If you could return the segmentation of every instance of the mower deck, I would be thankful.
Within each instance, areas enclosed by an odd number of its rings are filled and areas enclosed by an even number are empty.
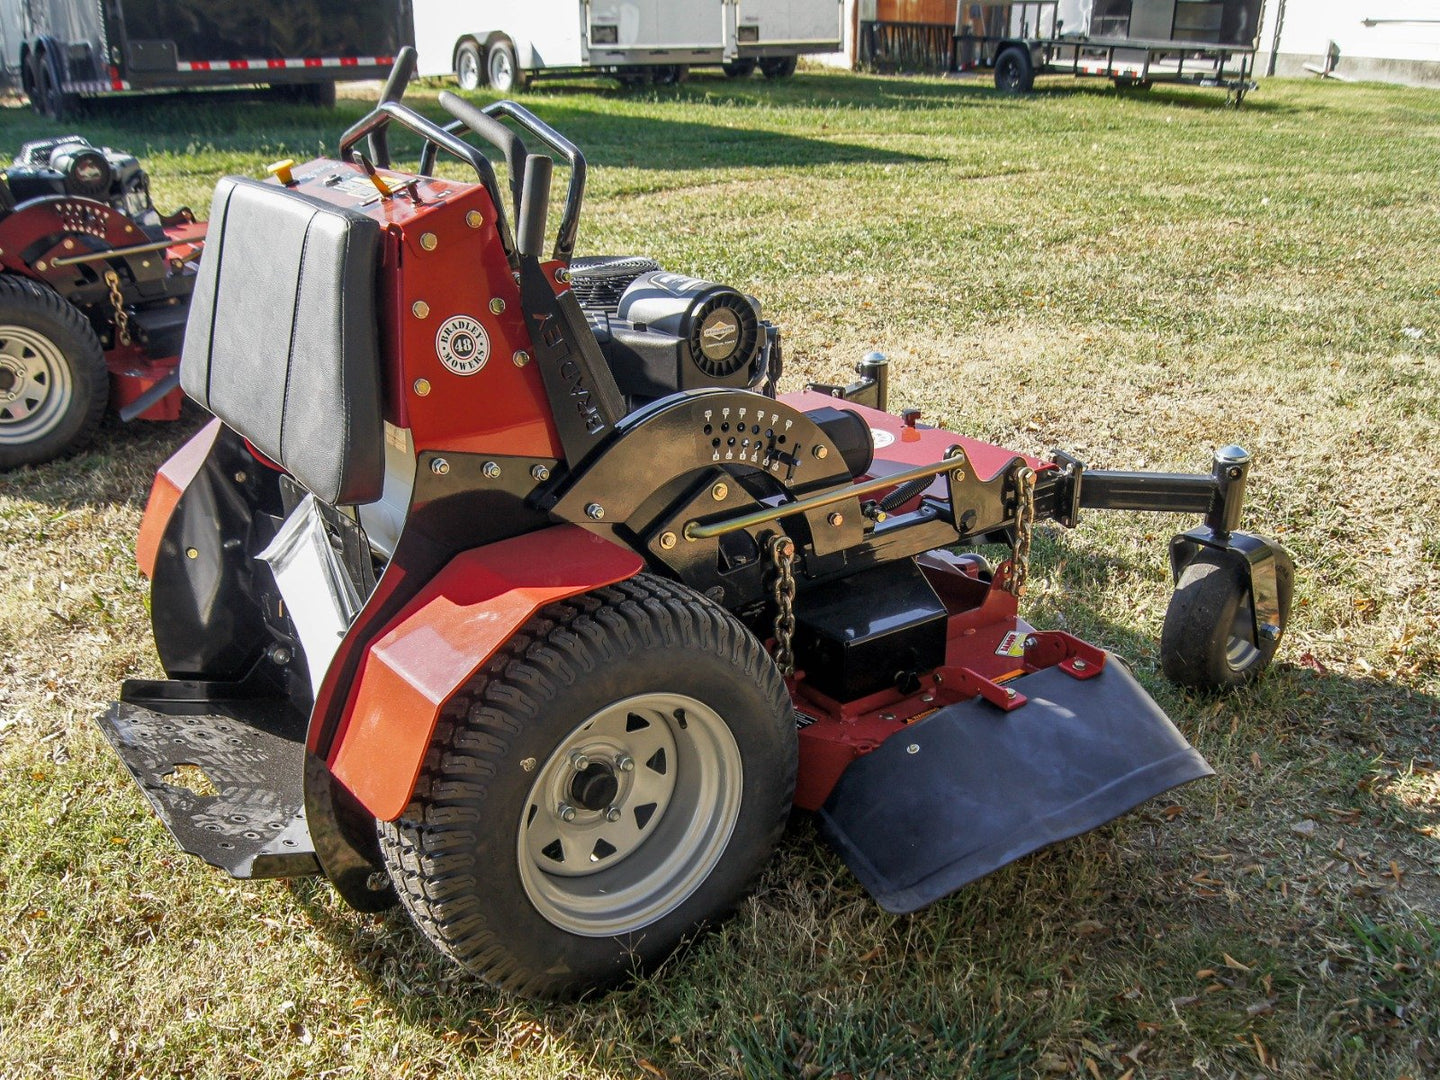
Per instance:
[[[250,695],[242,685],[181,681],[127,680],[120,699],[99,720],[100,726],[157,814],[183,850],[238,878],[301,876],[320,871],[305,819],[303,787],[306,718],[283,699]],[[186,765],[203,772],[205,780],[187,787],[179,769]],[[214,794],[202,794],[192,788],[207,784]]]
[[[1009,712],[981,697],[945,706],[848,766],[819,815],[820,830],[879,904],[892,913],[910,913],[1029,853],[1089,831],[1170,788],[1214,773],[1128,671],[1111,657],[1097,675],[1083,679],[1061,664],[1016,678],[1005,687],[1025,699],[1025,706]]]

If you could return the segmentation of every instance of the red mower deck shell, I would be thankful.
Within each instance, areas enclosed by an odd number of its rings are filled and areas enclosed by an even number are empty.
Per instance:
[[[76,255],[133,247],[150,241],[137,225],[105,203],[75,196],[51,196],[26,202],[20,210],[0,219],[0,271],[27,277],[62,292],[75,276],[74,264],[65,265],[62,260]],[[179,356],[152,358],[140,346],[115,344],[104,353],[110,377],[110,409],[117,411],[136,401],[175,371]],[[207,230],[206,223],[191,220],[165,226],[164,232],[171,245],[139,260],[127,260],[143,281],[162,281],[167,274],[200,257]],[[184,395],[178,386],[134,419],[169,421],[178,419]]]

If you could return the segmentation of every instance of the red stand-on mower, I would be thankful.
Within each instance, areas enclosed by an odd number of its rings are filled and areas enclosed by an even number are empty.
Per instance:
[[[72,135],[25,144],[11,167],[0,173],[0,469],[44,462],[82,445],[92,436],[109,404],[126,419],[177,420],[182,399],[176,372],[190,294],[206,230],[187,207],[163,218],[152,206],[147,177],[135,158]]]
[[[399,104],[400,69],[376,109],[342,138],[339,160],[315,160],[265,182],[227,177],[217,188],[181,366],[183,388],[218,417],[161,469],[138,541],[166,681],[129,681],[101,725],[181,847],[240,878],[326,874],[352,906],[373,911],[399,898],[435,946],[478,975],[516,992],[558,996],[612,981],[667,954],[690,930],[732,908],[768,858],[793,806],[817,812],[820,829],[886,910],[910,913],[1023,854],[1086,831],[1209,769],[1120,661],[1065,632],[1036,630],[1016,614],[1035,520],[1074,525],[1085,508],[1181,511],[1204,518],[1171,544],[1177,586],[1161,648],[1169,675],[1197,687],[1242,685],[1269,663],[1286,623],[1293,568],[1278,546],[1237,530],[1249,459],[1227,447],[1203,476],[1095,471],[1064,455],[1043,461],[886,413],[886,365],[870,357],[853,384],[775,396],[781,339],[752,297],[632,258],[572,259],[586,167],[576,146],[514,102],[477,107],[445,93],[446,129]],[[569,187],[552,255],[543,254],[553,153],[569,165]],[[384,136],[396,124],[426,140],[416,173],[392,170]],[[509,164],[507,190],[465,132],[497,146]],[[437,152],[466,163],[473,182],[436,178]],[[999,567],[953,547],[1010,543]]]

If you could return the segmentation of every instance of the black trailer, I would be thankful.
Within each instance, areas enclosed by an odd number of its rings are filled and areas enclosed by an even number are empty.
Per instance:
[[[1119,87],[1145,89],[1158,82],[1224,88],[1228,99],[1238,105],[1256,84],[1253,79],[1263,0],[962,0],[958,9],[953,52],[957,67],[987,64],[993,67],[996,86],[1004,93],[1029,93],[1036,74],[1047,73],[1107,77]]]
[[[196,87],[267,85],[292,88],[295,99],[321,104],[333,103],[335,81],[384,77],[401,46],[413,40],[410,0],[379,0],[363,4],[341,0],[0,0],[7,9],[5,22],[21,27],[17,61],[22,88],[39,112],[59,117],[78,99],[121,92]]]

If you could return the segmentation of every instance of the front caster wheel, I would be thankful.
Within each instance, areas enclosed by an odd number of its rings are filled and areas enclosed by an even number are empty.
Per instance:
[[[503,989],[532,996],[565,997],[616,981],[665,957],[691,930],[730,911],[767,860],[784,826],[793,796],[797,752],[794,718],[782,678],[757,639],[728,613],[684,587],[645,575],[544,609],[448,706],[410,805],[399,821],[379,825],[384,860],[404,904],[432,944],[470,970]]]
[[[1268,634],[1257,635],[1249,584],[1240,559],[1212,550],[1202,550],[1181,574],[1168,609],[1161,637],[1161,663],[1166,676],[1180,685],[1204,689],[1228,689],[1250,683],[1269,665],[1278,646],[1289,613],[1293,592],[1293,569],[1287,557],[1276,561],[1276,572],[1281,625]]]

